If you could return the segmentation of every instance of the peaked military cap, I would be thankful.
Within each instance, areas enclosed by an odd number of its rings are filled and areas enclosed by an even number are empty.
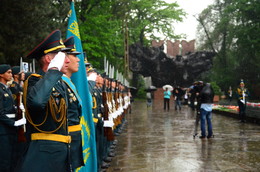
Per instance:
[[[72,36],[70,37],[64,41],[64,46],[65,44],[66,48],[70,48],[70,51],[67,51],[68,54],[72,54],[76,55],[81,54],[80,52],[76,51],[76,49],[74,41],[74,37]]]
[[[94,68],[90,67],[87,69],[87,73],[94,72],[96,70]]]
[[[87,59],[86,52],[83,52],[84,56],[84,63],[86,67],[91,67],[91,63],[89,63]]]
[[[109,77],[105,74],[107,73],[105,72],[101,74],[101,77],[105,78]]]
[[[90,67],[91,68],[92,67],[91,63],[87,62],[84,62],[85,66],[86,67]]]
[[[39,59],[44,55],[48,53],[53,53],[61,51],[67,51],[71,49],[66,48],[61,38],[61,31],[59,30],[55,30],[50,34],[36,47],[27,55],[27,58],[32,58]]]
[[[0,67],[0,74],[4,74],[6,72],[10,69],[11,69],[11,66],[7,64],[1,64]]]
[[[241,79],[239,83],[240,84],[245,84],[243,79]]]
[[[12,74],[15,75],[16,75],[20,73],[20,66],[14,66],[10,69],[12,69]]]

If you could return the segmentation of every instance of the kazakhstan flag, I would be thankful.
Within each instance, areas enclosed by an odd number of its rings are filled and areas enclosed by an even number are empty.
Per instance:
[[[66,37],[68,38],[72,36],[74,36],[74,40],[76,48],[77,51],[82,52],[78,57],[80,59],[79,70],[79,71],[73,74],[71,78],[76,87],[80,97],[81,97],[82,101],[82,115],[81,122],[82,128],[83,150],[83,154],[84,158],[85,166],[82,167],[76,170],[76,172],[96,172],[97,170],[97,158],[96,149],[95,132],[93,119],[92,114],[92,98],[89,91],[86,73],[84,61],[83,51],[82,48],[78,24],[73,1],[71,3],[71,9],[69,13],[70,15],[68,25],[67,33]]]

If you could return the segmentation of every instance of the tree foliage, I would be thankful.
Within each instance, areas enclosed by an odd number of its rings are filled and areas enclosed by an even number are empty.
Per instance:
[[[43,37],[47,36],[50,32],[58,28],[65,32],[67,25],[66,21],[67,15],[69,9],[69,5],[68,1],[64,1],[54,0],[50,1],[44,0],[25,0],[21,1],[17,0],[9,1],[11,0],[0,0],[0,8],[1,12],[0,17],[1,22],[0,37],[0,63],[8,63],[12,65],[18,65],[20,58],[25,56],[38,44],[42,41]]]
[[[166,3],[162,0],[116,0],[112,1],[108,0],[76,0],[75,4],[84,51],[86,51],[89,60],[96,68],[103,69],[103,59],[105,56],[118,68],[123,70],[123,60],[125,48],[124,45],[125,38],[127,37],[130,45],[131,43],[140,42],[144,44],[156,38],[153,34],[154,31],[162,32],[165,35],[170,38],[176,37],[173,30],[172,23],[182,20],[184,13],[176,3]],[[0,17],[1,21],[0,48],[0,63],[8,63],[12,65],[17,65],[21,56],[26,56],[35,46],[41,42],[44,37],[57,28],[61,30],[65,39],[67,24],[67,16],[69,9],[69,4],[70,0],[63,1],[59,0],[35,0],[31,1],[27,0],[19,1],[0,0],[0,6],[1,12]]]
[[[223,90],[227,90],[229,86],[236,87],[240,79],[243,78],[252,92],[259,87],[260,79],[260,52],[260,34],[259,36],[260,28],[260,5],[259,1],[255,0],[215,0],[215,3],[204,10],[197,18],[200,24],[198,31],[200,34],[199,41],[200,45],[200,49],[206,49],[214,51],[218,53],[214,61],[214,65],[213,69],[210,73],[211,80],[216,82]]]
[[[146,44],[157,37],[153,36],[154,31],[163,32],[163,34],[171,38],[177,37],[174,33],[172,25],[173,22],[181,21],[185,13],[180,9],[176,3],[168,4],[161,0],[117,0],[111,1],[105,0],[101,1],[80,1],[76,3],[79,14],[80,24],[80,31],[82,36],[83,48],[87,51],[88,60],[98,68],[103,68],[103,59],[105,56],[119,69],[123,70],[123,62],[122,58],[124,57],[124,42],[127,36],[129,44],[139,42]]]

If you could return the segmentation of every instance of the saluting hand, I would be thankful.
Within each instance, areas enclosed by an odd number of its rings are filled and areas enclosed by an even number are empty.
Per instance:
[[[51,61],[48,67],[48,70],[52,68],[56,68],[60,71],[63,66],[65,59],[66,56],[65,53],[61,52],[59,52]]]

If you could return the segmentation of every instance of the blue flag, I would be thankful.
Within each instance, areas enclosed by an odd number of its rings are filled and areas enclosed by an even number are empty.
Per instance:
[[[76,87],[80,97],[81,97],[82,101],[82,116],[81,121],[82,129],[83,149],[83,153],[85,166],[82,167],[76,170],[78,172],[96,172],[97,170],[97,156],[96,149],[95,132],[93,119],[92,112],[92,98],[90,92],[89,93],[88,83],[87,79],[83,53],[80,36],[78,24],[73,1],[71,3],[71,9],[69,13],[70,14],[68,23],[68,27],[66,37],[68,38],[72,36],[74,36],[74,40],[77,52],[78,51],[82,53],[77,57],[80,59],[79,66],[79,71],[73,74],[71,78]]]

